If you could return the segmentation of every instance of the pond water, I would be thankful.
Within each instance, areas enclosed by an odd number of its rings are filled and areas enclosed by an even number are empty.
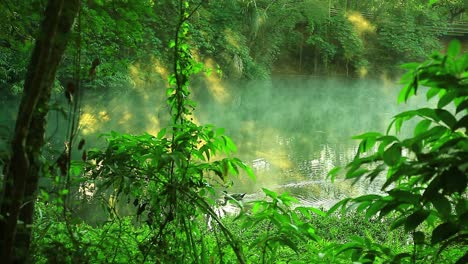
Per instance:
[[[328,172],[336,166],[342,166],[351,161],[356,152],[358,141],[350,139],[352,136],[369,131],[385,132],[392,116],[408,106],[397,105],[396,99],[401,86],[380,81],[340,79],[322,79],[306,77],[287,77],[281,76],[269,81],[253,81],[225,84],[223,93],[218,90],[200,89],[195,90],[196,99],[199,103],[197,114],[200,123],[208,123],[225,128],[226,134],[232,138],[238,147],[237,156],[253,167],[257,177],[255,182],[244,176],[234,180],[232,192],[246,192],[250,198],[256,198],[261,195],[261,187],[281,192],[289,192],[299,199],[302,204],[317,206],[330,207],[340,198],[367,193],[377,193],[384,178],[377,179],[373,184],[363,181],[352,185],[352,182],[338,179],[333,183],[327,177]]]
[[[230,191],[247,193],[247,200],[264,196],[260,188],[266,188],[281,192],[290,192],[305,205],[329,207],[340,198],[378,192],[383,179],[378,179],[372,184],[363,181],[355,184],[338,178],[333,184],[327,177],[327,173],[335,166],[342,166],[351,161],[356,152],[358,142],[350,138],[354,135],[370,131],[384,132],[393,115],[410,107],[406,105],[397,105],[396,100],[401,85],[375,80],[340,79],[332,78],[314,78],[306,76],[280,76],[267,81],[249,81],[205,83],[197,83],[193,93],[198,106],[195,112],[195,120],[201,124],[210,124],[225,128],[226,134],[232,138],[238,147],[237,156],[253,168],[257,177],[256,182],[244,175],[233,180],[234,184]],[[154,134],[168,121],[168,109],[165,103],[165,89],[162,85],[156,89],[152,86],[146,90],[131,89],[111,95],[98,91],[88,91],[84,101],[81,130],[90,147],[104,142],[96,140],[98,134],[114,130],[137,134],[147,131]],[[59,117],[59,112],[50,113],[48,143],[63,148],[64,135],[68,123]],[[1,123],[10,125],[11,130],[17,107],[4,106],[10,113],[3,112]],[[1,142],[5,143],[7,137],[3,136]]]

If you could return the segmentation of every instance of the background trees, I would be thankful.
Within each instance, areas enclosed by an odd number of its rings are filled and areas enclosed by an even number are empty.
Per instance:
[[[227,78],[266,78],[273,70],[278,73],[291,72],[309,74],[336,74],[352,76],[367,73],[371,76],[385,72],[391,75],[398,72],[396,64],[422,58],[440,47],[439,38],[449,30],[447,22],[465,20],[463,1],[439,1],[430,7],[423,1],[347,1],[339,0],[322,1],[312,0],[290,1],[285,0],[271,1],[225,1],[205,1],[195,14],[191,23],[193,39],[192,47],[201,58],[212,58]],[[101,62],[98,72],[101,78],[92,84],[96,87],[107,87],[128,82],[128,66],[138,64],[147,74],[147,78],[155,80],[159,77],[149,74],[155,61],[167,66],[171,59],[171,52],[167,49],[171,34],[170,30],[176,23],[176,1],[165,0],[157,1],[103,1],[93,0],[82,3],[81,26],[73,38],[81,38],[72,42],[65,55],[64,68],[60,70],[58,80],[68,79],[72,63],[71,55],[79,47],[82,53],[82,63],[90,63],[98,56]],[[0,47],[2,51],[0,61],[1,89],[16,94],[20,89],[25,67],[42,12],[45,7],[45,0],[18,4],[8,1],[2,2],[2,15],[13,23],[0,26]],[[55,88],[61,88],[58,82]]]

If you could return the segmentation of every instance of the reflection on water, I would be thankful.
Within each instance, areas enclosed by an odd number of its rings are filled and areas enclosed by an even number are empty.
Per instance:
[[[386,87],[381,82],[365,80],[323,80],[300,77],[282,78],[265,81],[257,81],[234,83],[227,85],[233,99],[230,103],[219,104],[208,91],[200,88],[195,91],[198,103],[197,115],[201,123],[209,123],[226,128],[226,133],[231,136],[238,146],[238,155],[241,159],[250,163],[257,175],[257,180],[254,184],[246,176],[236,180],[233,191],[239,192],[256,193],[263,187],[282,192],[286,191],[292,193],[304,204],[328,207],[338,199],[348,196],[353,196],[364,193],[378,192],[382,179],[376,179],[377,184],[371,184],[361,181],[352,186],[352,182],[338,179],[333,183],[327,178],[327,172],[336,166],[342,166],[351,161],[356,152],[357,142],[350,139],[354,135],[368,131],[384,131],[392,116],[401,110],[396,104],[395,99],[399,90],[398,86]]]

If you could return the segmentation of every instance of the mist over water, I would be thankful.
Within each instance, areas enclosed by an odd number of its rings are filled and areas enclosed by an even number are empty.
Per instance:
[[[352,185],[351,181],[338,180],[333,183],[327,178],[327,173],[336,166],[343,166],[351,161],[357,150],[358,141],[350,139],[354,135],[370,131],[385,132],[392,117],[409,106],[396,105],[396,99],[401,87],[397,84],[390,84],[375,80],[335,79],[329,78],[325,79],[305,77],[276,77],[268,81],[256,81],[234,82],[226,84],[224,88],[229,95],[230,101],[221,102],[209,89],[201,87],[195,90],[196,100],[199,104],[196,112],[200,124],[210,123],[226,129],[226,134],[232,138],[238,147],[237,156],[253,167],[258,179],[254,182],[245,177],[234,181],[233,191],[259,194],[262,187],[282,192],[286,191],[295,195],[303,204],[328,207],[340,198],[367,193],[377,193],[384,177],[375,180],[372,185],[364,181]]]
[[[356,152],[358,141],[350,139],[352,136],[369,131],[376,131],[384,133],[393,115],[411,107],[407,105],[397,105],[396,101],[401,85],[375,80],[340,79],[334,78],[313,78],[305,76],[282,76],[262,81],[220,81],[215,84],[202,81],[196,82],[193,89],[193,99],[198,103],[194,117],[196,122],[225,128],[225,133],[233,139],[238,148],[237,156],[253,168],[257,176],[255,183],[247,175],[235,179],[231,192],[248,192],[247,197],[256,198],[262,194],[261,188],[266,188],[281,192],[288,192],[296,196],[303,204],[328,207],[338,199],[348,196],[378,192],[382,179],[377,179],[373,185],[362,181],[352,186],[352,182],[339,179],[333,183],[327,178],[327,174],[334,166],[343,166],[351,161]],[[98,91],[86,91],[83,103],[80,128],[82,137],[86,139],[86,147],[105,147],[105,142],[97,137],[112,130],[135,134],[148,133],[155,134],[163,127],[167,125],[170,117],[165,101],[165,85],[146,85],[145,87],[125,89],[116,89],[125,92],[109,93]],[[68,122],[56,111],[51,111],[49,118],[47,149],[62,148]],[[12,102],[2,116],[2,125],[8,125],[11,134],[17,109],[17,102]],[[58,94],[53,100],[64,101]],[[424,99],[418,101],[415,105],[421,105]]]

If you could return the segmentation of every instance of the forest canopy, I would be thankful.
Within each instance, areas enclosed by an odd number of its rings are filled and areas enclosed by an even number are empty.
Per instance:
[[[423,59],[433,51],[441,48],[440,40],[445,38],[452,28],[450,22],[466,21],[465,7],[462,0],[452,1],[444,0],[430,6],[424,1],[354,1],[350,0],[330,1],[309,0],[299,1],[280,0],[274,1],[204,1],[194,14],[190,22],[191,48],[201,62],[211,63],[210,68],[222,70],[224,78],[266,78],[273,73],[288,73],[321,75],[378,76],[384,73],[392,77],[401,72],[397,66],[401,63]],[[82,64],[88,65],[97,57],[101,63],[97,70],[100,78],[92,84],[95,88],[114,86],[128,82],[130,69],[135,68],[142,72],[140,77],[148,81],[159,80],[171,63],[172,53],[168,48],[177,22],[178,13],[176,1],[83,1],[77,24],[57,77],[57,87],[64,86],[65,81],[73,72],[73,55],[76,50],[80,50]],[[46,4],[45,0],[32,0],[19,3],[12,1],[1,1],[1,15],[7,22],[0,27],[0,71],[2,91],[19,92],[33,44]]]

